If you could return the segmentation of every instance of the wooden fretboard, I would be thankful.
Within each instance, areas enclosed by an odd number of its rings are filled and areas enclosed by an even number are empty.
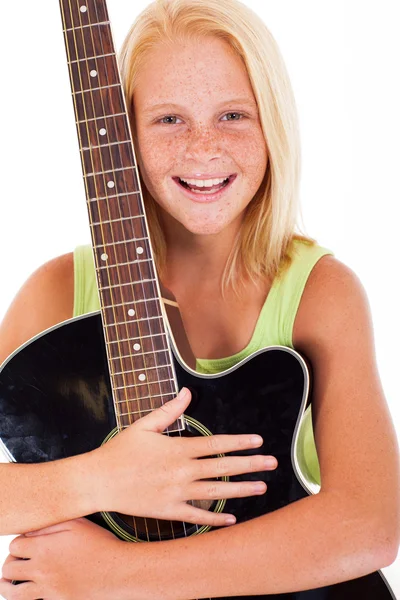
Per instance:
[[[105,338],[118,427],[123,428],[174,397],[177,391],[170,346],[163,315],[162,304],[145,213],[128,117],[114,47],[105,0],[60,0],[62,20],[82,164]],[[167,430],[183,429],[182,419]]]

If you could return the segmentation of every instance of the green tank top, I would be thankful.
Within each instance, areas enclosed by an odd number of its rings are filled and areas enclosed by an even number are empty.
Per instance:
[[[282,276],[275,278],[259,316],[250,342],[243,350],[231,356],[213,360],[197,358],[196,369],[199,373],[213,374],[226,370],[254,352],[267,346],[280,345],[294,348],[292,338],[293,326],[301,297],[311,270],[321,257],[328,254],[333,255],[332,251],[318,245],[312,246],[296,239],[291,249],[292,263]],[[74,317],[99,310],[100,306],[91,245],[77,246],[74,252]],[[296,449],[296,456],[299,467],[305,480],[312,491],[317,492],[320,485],[320,475],[318,459],[313,435],[311,405],[305,411],[299,430]]]

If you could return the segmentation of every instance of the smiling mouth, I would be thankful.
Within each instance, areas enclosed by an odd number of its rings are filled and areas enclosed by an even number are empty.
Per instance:
[[[219,184],[213,185],[208,187],[204,186],[197,186],[190,184],[188,184],[184,181],[178,177],[173,178],[178,184],[189,191],[200,195],[213,194],[223,189],[229,185],[233,180],[237,176],[233,174],[228,177],[222,182]]]

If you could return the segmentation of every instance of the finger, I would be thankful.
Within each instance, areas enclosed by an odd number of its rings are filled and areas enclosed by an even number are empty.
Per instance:
[[[216,477],[236,475],[275,469],[277,466],[277,461],[275,457],[262,455],[251,455],[242,457],[232,456],[227,456],[215,458],[208,458],[194,461],[194,471],[196,479],[208,479]]]
[[[25,536],[32,537],[36,536],[56,533],[70,530],[75,522],[84,522],[87,520],[83,518],[79,518],[60,523],[37,530],[30,531],[25,533]]]
[[[24,536],[18,536],[11,541],[9,545],[9,551],[12,556],[18,559],[21,558],[31,558],[33,549],[32,545],[32,541]]]
[[[249,482],[242,481],[240,482],[224,482],[212,480],[213,481],[206,481],[196,482],[191,485],[188,491],[190,495],[190,500],[217,500],[222,499],[247,497],[257,495],[261,495],[265,493],[267,489],[267,485],[263,481]]]
[[[28,582],[17,585],[18,591],[15,585],[10,582],[0,579],[0,596],[2,596],[8,600],[18,598],[18,600],[30,600],[44,597],[38,590],[38,586],[33,582]]]
[[[16,559],[15,557],[14,559],[4,564],[2,574],[4,578],[10,581],[25,581],[31,579],[29,574],[30,570],[30,560]]]
[[[227,435],[219,434],[210,436],[184,437],[182,439],[183,443],[187,446],[192,457],[198,457],[219,454],[260,447],[263,443],[262,437],[254,434]]]
[[[15,557],[9,554],[3,564],[3,567],[10,562],[13,562],[11,561],[17,560]]]
[[[179,518],[180,519],[185,522],[200,525],[208,525],[214,527],[220,527],[234,524],[237,521],[233,515],[226,513],[218,513],[201,509],[193,506],[191,504],[185,503]]]
[[[170,425],[180,417],[189,404],[191,399],[191,392],[186,388],[182,388],[177,397],[167,402],[144,417],[140,419],[135,423],[135,427],[141,427],[147,430],[158,432],[162,432]]]

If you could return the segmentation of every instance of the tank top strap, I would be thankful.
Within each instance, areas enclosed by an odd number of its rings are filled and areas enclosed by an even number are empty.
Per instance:
[[[320,258],[326,255],[333,255],[333,251],[318,245],[311,245],[300,240],[294,240],[290,252],[293,261],[289,267],[280,277],[276,277],[271,288],[266,302],[260,316],[260,320],[257,324],[257,329],[265,339],[259,340],[264,347],[270,345],[283,345],[293,348],[293,328],[299,304],[308,278],[313,268]]]

